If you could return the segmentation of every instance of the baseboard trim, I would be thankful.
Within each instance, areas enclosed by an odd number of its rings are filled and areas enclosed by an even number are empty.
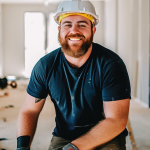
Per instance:
[[[149,108],[149,105],[139,99],[135,97],[133,99],[137,102],[139,103],[146,108]]]

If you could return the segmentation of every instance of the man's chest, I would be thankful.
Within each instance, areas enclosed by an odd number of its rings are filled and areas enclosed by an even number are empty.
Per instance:
[[[88,105],[93,106],[102,99],[101,94],[101,81],[99,73],[95,68],[89,68],[91,67],[81,70],[79,73],[71,71],[63,67],[62,67],[58,69],[54,69],[49,79],[48,84],[49,93],[51,97],[51,99],[57,103],[57,105],[62,105],[66,103],[66,105],[70,105],[74,104],[76,107],[81,108],[85,106],[83,105]]]

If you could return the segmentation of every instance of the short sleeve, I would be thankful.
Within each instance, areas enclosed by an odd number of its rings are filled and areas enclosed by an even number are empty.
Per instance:
[[[102,72],[103,74],[102,83],[102,95],[103,101],[112,101],[124,99],[130,98],[131,100],[131,91],[129,78],[126,67],[124,63],[121,59],[117,60],[116,60],[110,63],[107,63],[104,67]]]
[[[40,59],[34,67],[32,71],[28,87],[27,88],[27,93],[32,96],[36,98],[42,98],[42,99],[47,97],[48,94],[46,86],[46,77],[45,72],[42,66],[41,60]]]

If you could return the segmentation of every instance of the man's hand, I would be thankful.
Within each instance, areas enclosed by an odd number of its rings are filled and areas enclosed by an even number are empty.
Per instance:
[[[65,146],[64,146],[62,150],[80,150],[78,148],[71,143],[69,143]]]

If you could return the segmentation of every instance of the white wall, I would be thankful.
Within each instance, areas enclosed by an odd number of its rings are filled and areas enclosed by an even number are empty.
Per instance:
[[[105,1],[105,9],[104,7],[105,13],[104,11],[105,25],[104,39],[105,46],[113,50],[118,53],[120,57],[124,60],[125,64],[126,64],[130,79],[131,85],[131,90],[132,96],[136,97],[143,103],[147,106],[148,106],[149,102],[148,103],[149,91],[149,0],[118,0],[120,1],[114,0],[110,0],[112,1]]]
[[[104,27],[104,45],[108,48],[114,51],[115,52],[117,52],[117,0],[113,0],[109,1],[106,1],[104,5],[104,19],[105,17],[104,22],[105,20]]]
[[[131,76],[132,94],[135,98],[136,97],[137,85],[138,68],[138,43],[139,29],[138,31],[139,24],[138,20],[139,12],[138,6],[139,8],[138,1],[136,0],[131,0],[131,4],[130,2],[131,6],[131,33],[132,31],[131,40],[132,43],[131,47],[132,45],[131,49],[132,48],[131,52],[132,62],[131,66],[132,64]]]
[[[3,54],[2,43],[2,14],[1,3],[0,6],[0,77],[3,77],[3,56],[2,58]]]
[[[98,43],[104,46],[104,2],[102,1],[91,1],[95,8],[97,15],[99,15],[100,21],[98,25],[96,27],[96,32],[94,36],[94,40],[92,40],[96,43]]]
[[[131,51],[132,51],[131,38],[132,33],[131,28],[131,11],[130,0],[120,0],[122,1],[118,1],[118,40],[117,47],[118,53],[124,61],[127,67],[127,68],[129,75],[131,81],[132,79],[131,80],[131,75],[132,65],[131,67],[132,62]]]
[[[57,6],[58,5],[49,5],[49,7],[45,7],[44,5],[40,4],[3,4],[2,7],[3,16],[2,14],[3,36],[3,65],[4,75],[11,75],[20,76],[24,76],[24,69],[25,67],[24,56],[24,13],[28,11],[40,11],[48,14],[51,11],[55,11]]]
[[[142,100],[143,103],[148,104],[149,104],[149,0],[139,0],[139,20],[139,25],[138,30],[139,28],[138,49],[138,62],[139,66],[138,73],[138,80],[137,97],[138,99]]]
[[[105,46],[114,51],[123,59],[126,65],[129,75],[130,78],[132,95],[133,95],[135,86],[134,87],[135,83],[133,82],[135,79],[135,64],[137,57],[135,53],[136,53],[137,49],[133,49],[133,39],[135,37],[132,37],[134,33],[133,32],[134,29],[132,28],[132,21],[135,16],[136,15],[133,16],[133,6],[132,0],[123,0],[119,1],[115,0],[110,0],[112,1],[106,1],[105,4],[105,35],[104,33],[105,41]],[[136,42],[134,45],[137,45],[137,41],[136,39],[134,42]],[[137,26],[135,27],[137,31],[138,29],[138,27]],[[133,57],[135,57],[134,61],[133,58]],[[137,35],[137,34],[138,33],[134,34]],[[134,1],[136,4],[135,0]]]

